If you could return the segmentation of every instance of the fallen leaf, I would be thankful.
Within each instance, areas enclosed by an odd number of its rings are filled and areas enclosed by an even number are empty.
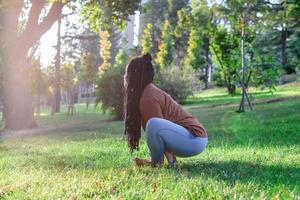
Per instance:
[[[157,186],[155,182],[152,186],[152,193],[155,193],[157,189]]]
[[[8,149],[7,145],[0,145],[0,150],[4,151],[8,151]]]

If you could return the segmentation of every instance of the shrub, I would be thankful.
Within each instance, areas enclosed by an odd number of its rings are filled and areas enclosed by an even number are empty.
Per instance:
[[[179,103],[180,103],[185,100],[188,96],[194,94],[192,93],[193,89],[193,84],[195,81],[195,79],[192,74],[192,70],[182,69],[176,66],[172,66],[165,69],[163,69],[159,72],[157,72],[157,77],[156,82],[160,88],[168,93],[175,100]]]
[[[111,67],[99,78],[96,91],[96,105],[101,102],[101,107],[104,112],[109,111],[110,111],[115,115],[115,119],[119,120],[123,119],[123,115],[124,93],[123,78],[124,70],[125,72],[124,67],[119,66],[117,67]]]
[[[212,76],[213,82],[215,86],[223,87],[227,85],[226,84],[221,75],[219,71],[218,70],[217,68],[212,74]]]

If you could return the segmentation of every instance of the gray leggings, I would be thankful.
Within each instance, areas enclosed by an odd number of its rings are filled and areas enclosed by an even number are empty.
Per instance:
[[[206,146],[208,141],[208,137],[197,137],[192,134],[185,128],[168,120],[160,118],[152,118],[147,121],[146,127],[146,133],[147,143],[151,153],[151,159],[154,164],[162,163],[164,158],[164,150],[166,149],[172,152],[177,156],[182,157],[188,157],[196,155],[200,153],[204,150]]]

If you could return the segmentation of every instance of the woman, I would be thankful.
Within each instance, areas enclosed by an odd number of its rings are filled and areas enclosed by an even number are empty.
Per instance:
[[[146,54],[132,59],[127,66],[124,77],[125,97],[125,135],[127,135],[129,146],[131,150],[138,149],[139,145],[139,140],[141,136],[141,124],[145,131],[148,146],[151,153],[151,160],[146,160],[138,158],[134,160],[136,165],[140,166],[145,165],[150,165],[155,166],[163,164],[165,154],[170,166],[177,166],[176,156],[183,157],[187,157],[196,155],[200,153],[205,149],[208,140],[206,131],[202,125],[197,119],[187,112],[178,104],[165,92],[157,87],[153,84],[154,70],[153,66],[151,62],[152,58],[150,54]]]

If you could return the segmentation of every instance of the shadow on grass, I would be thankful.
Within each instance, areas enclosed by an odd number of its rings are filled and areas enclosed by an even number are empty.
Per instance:
[[[66,154],[58,152],[48,152],[28,151],[23,154],[25,155],[19,155],[26,158],[23,158],[21,163],[17,164],[18,165],[10,166],[6,165],[6,168],[14,169],[19,168],[23,169],[23,167],[28,168],[52,170],[56,170],[60,171],[65,170],[103,170],[113,168],[117,165],[117,168],[123,168],[128,167],[128,160],[123,160],[126,158],[125,156],[121,157],[119,156],[123,153],[120,151],[116,151],[112,152],[98,149],[98,150],[90,152],[73,154]]]
[[[18,139],[44,136],[49,138],[56,139],[67,138],[71,140],[87,140],[99,138],[103,138],[122,135],[123,131],[121,128],[124,126],[116,125],[116,123],[122,123],[121,121],[117,121],[111,118],[99,119],[95,119],[80,121],[82,119],[76,119],[75,117],[67,123],[53,123],[53,122],[46,124],[41,124],[36,128],[17,131],[3,130],[5,131],[0,132],[0,139],[5,139],[14,138]]]
[[[193,177],[202,176],[206,176],[219,179],[229,183],[230,184],[234,184],[238,181],[246,183],[251,182],[258,183],[266,186],[275,185],[283,185],[291,187],[296,187],[300,190],[300,167],[291,167],[280,165],[263,165],[256,163],[243,162],[239,161],[221,162],[204,162],[200,161],[202,162],[184,163],[182,164],[179,169],[187,172],[189,176]]]

